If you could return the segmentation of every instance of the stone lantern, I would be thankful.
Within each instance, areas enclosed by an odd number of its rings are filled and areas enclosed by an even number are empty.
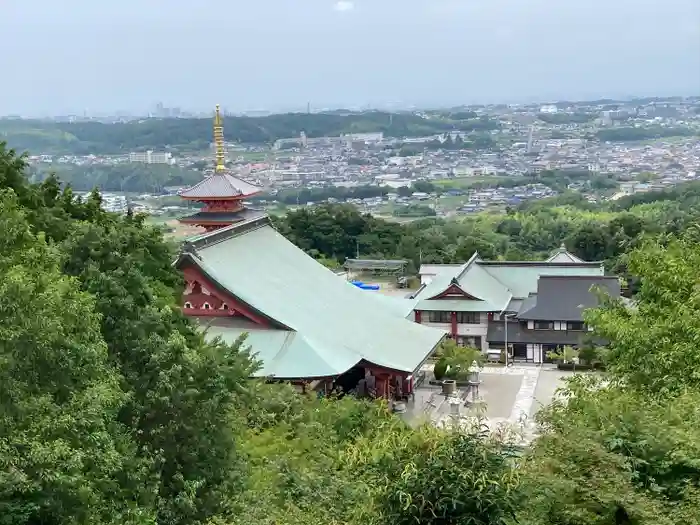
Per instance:
[[[480,376],[481,368],[476,361],[473,361],[469,369],[469,377],[468,381],[472,387],[481,383]]]
[[[453,397],[448,399],[449,407],[450,409],[450,413],[453,418],[459,418],[461,413],[461,409],[462,401],[457,397]]]
[[[471,402],[476,404],[479,400],[479,386],[481,382],[480,376],[481,368],[476,361],[473,361],[469,369],[469,379],[468,381],[471,393]]]

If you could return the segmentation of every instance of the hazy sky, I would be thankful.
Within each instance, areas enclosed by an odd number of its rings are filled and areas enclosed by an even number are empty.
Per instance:
[[[587,98],[605,96],[700,94],[700,0],[193,0],[3,0],[0,9],[0,114],[32,114],[147,109],[158,103],[201,111],[218,102],[231,110],[260,109],[280,110],[304,106],[308,100],[313,107],[401,104],[442,105],[465,103]]]

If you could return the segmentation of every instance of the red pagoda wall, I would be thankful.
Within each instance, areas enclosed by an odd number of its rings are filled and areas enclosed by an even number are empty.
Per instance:
[[[201,211],[204,212],[236,212],[242,210],[243,206],[240,200],[207,200],[205,201],[201,201],[204,205]]]
[[[188,316],[207,317],[229,317],[240,316],[262,326],[270,326],[268,320],[254,312],[248,307],[231,294],[222,291],[195,268],[190,267],[183,270],[186,284],[182,299],[182,305],[183,313]]]

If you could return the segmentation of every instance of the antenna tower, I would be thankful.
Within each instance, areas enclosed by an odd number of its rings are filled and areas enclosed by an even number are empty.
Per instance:
[[[214,123],[213,127],[215,150],[215,158],[216,162],[215,167],[215,173],[223,173],[225,170],[225,154],[224,145],[223,122],[220,110],[220,105],[216,104]]]

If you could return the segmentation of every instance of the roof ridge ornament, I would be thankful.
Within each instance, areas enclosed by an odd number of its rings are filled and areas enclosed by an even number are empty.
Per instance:
[[[215,149],[215,174],[222,174],[226,171],[225,162],[224,134],[223,132],[223,120],[221,116],[220,105],[216,103],[213,130],[213,134]]]
[[[195,243],[194,243],[190,241],[185,241],[182,245],[181,249],[181,253],[184,254],[190,254],[196,257],[198,257],[199,253],[198,255],[197,249]]]

